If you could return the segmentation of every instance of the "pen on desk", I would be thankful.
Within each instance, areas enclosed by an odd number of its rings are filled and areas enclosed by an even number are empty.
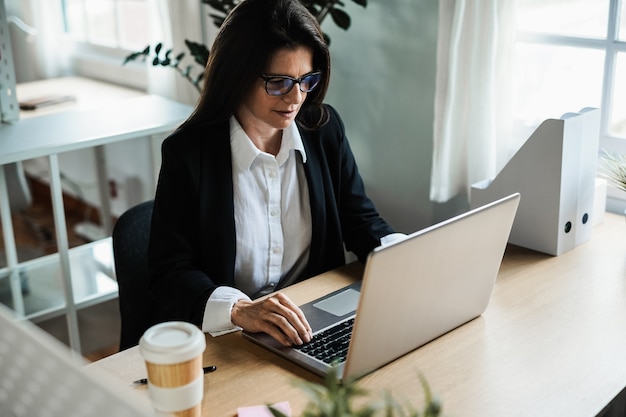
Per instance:
[[[202,368],[204,374],[210,373],[216,371],[217,367],[213,365]],[[143,378],[133,382],[133,384],[146,384],[148,383],[148,379],[147,378]]]

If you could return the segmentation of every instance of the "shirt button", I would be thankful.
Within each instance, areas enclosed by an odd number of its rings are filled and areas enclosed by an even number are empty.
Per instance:
[[[275,254],[279,254],[281,252],[281,248],[277,246],[273,248],[272,251]]]
[[[271,216],[274,217],[278,215],[278,211],[274,209],[275,210],[271,210],[270,213]]]
[[[276,171],[270,171],[269,173],[269,177],[272,178],[276,178],[277,176],[277,175]]]

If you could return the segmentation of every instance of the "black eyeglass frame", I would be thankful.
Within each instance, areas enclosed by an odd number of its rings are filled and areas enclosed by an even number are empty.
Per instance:
[[[302,77],[296,78],[284,75],[263,75],[259,76],[265,81],[265,90],[268,95],[275,96],[282,96],[288,94],[293,88],[296,83],[300,91],[304,93],[308,93],[314,90],[318,86],[321,79],[322,71],[316,71],[303,75]],[[272,94],[268,89],[268,82],[276,79],[283,80],[290,80],[292,83],[286,91],[282,93],[278,94]],[[319,74],[320,78],[316,84],[311,88],[307,90],[302,89],[302,83],[307,77],[318,76]]]

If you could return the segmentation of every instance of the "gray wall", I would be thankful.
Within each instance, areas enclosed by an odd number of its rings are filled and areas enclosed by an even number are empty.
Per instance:
[[[429,198],[433,127],[438,7],[438,2],[430,0],[370,0],[366,9],[346,0],[347,10],[352,18],[352,27],[346,32],[340,29],[328,18],[322,25],[323,30],[331,37],[332,73],[330,89],[326,101],[336,107],[344,119],[349,139],[370,196],[389,223],[398,230],[407,233],[431,224],[433,217],[433,206]]]

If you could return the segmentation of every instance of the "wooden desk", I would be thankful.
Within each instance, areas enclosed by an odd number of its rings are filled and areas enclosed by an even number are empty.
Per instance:
[[[363,378],[360,383],[376,394],[387,388],[398,398],[421,404],[421,390],[416,374],[421,371],[442,401],[445,415],[461,417],[476,416],[595,416],[626,386],[626,222],[623,217],[607,213],[604,223],[595,227],[590,241],[558,257],[510,246],[507,250],[490,304],[483,315]],[[215,364],[219,370],[205,377],[204,416],[234,416],[238,407],[288,400],[298,416],[308,399],[290,383],[297,377],[320,382],[318,377],[257,346],[235,333],[217,338],[208,337],[204,365]],[[87,369],[104,370],[150,404],[145,387],[130,387],[130,382],[145,375],[145,368],[136,347],[88,365]],[[284,291],[297,302],[302,303],[357,279],[363,269],[354,264],[291,287]]]

